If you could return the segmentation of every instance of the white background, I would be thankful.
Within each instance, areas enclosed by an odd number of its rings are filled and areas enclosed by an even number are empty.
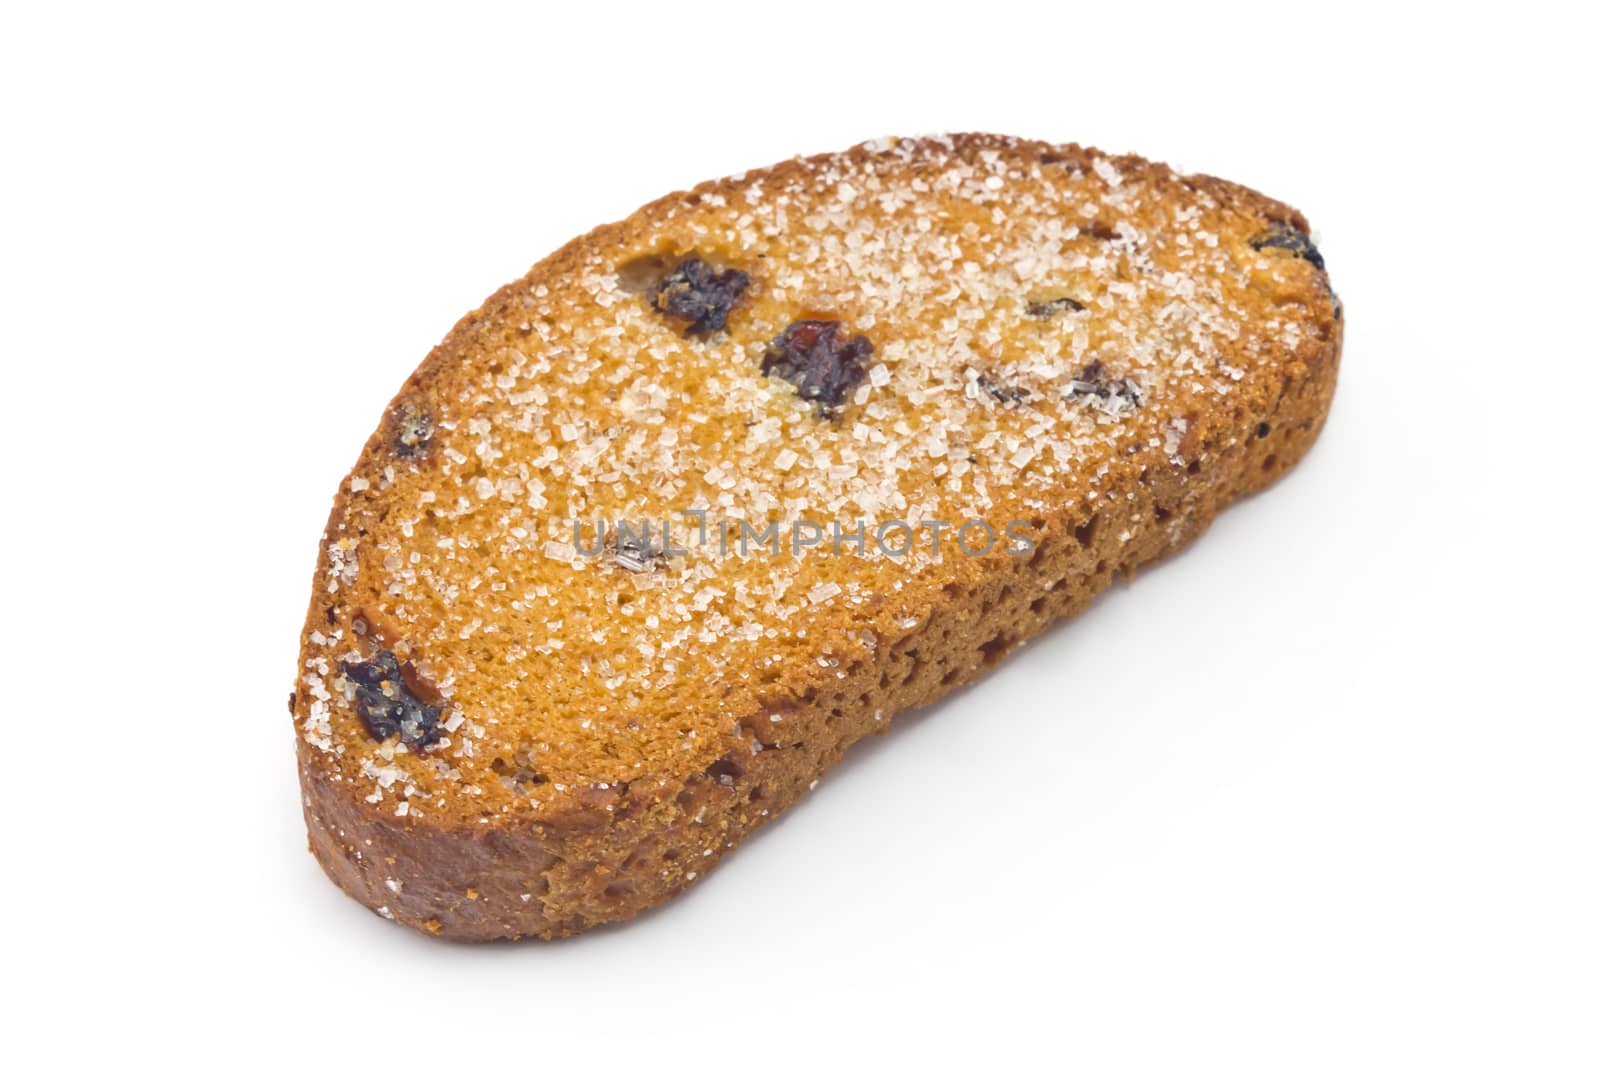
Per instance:
[[[1590,1063],[1600,1061],[1600,731],[1595,694],[1595,73],[1585,31],[1531,4],[1482,12],[1147,5],[720,5],[450,5],[433,17],[315,5],[9,5],[0,20],[0,331],[4,347],[5,720],[9,811],[4,883],[7,1038],[39,1060],[80,1052],[396,1063],[737,1062],[1059,1058],[1087,1064]],[[1199,544],[1023,651],[985,682],[861,746],[813,795],[681,900],[637,922],[553,945],[452,948],[379,921],[337,893],[305,851],[285,704],[316,546],[331,495],[397,385],[460,315],[570,237],[693,182],[886,134],[985,129],[1135,152],[1244,182],[1301,207],[1314,223],[1349,321],[1340,390],[1322,442],[1283,485],[1228,512]]]

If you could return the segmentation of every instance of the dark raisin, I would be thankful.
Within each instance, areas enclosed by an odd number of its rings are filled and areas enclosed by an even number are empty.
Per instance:
[[[727,315],[749,283],[749,274],[735,269],[719,270],[697,257],[688,257],[657,284],[651,295],[652,305],[658,310],[688,323],[686,334],[705,335],[721,330],[726,324]]]
[[[981,373],[977,379],[977,385],[1002,405],[1020,404],[1026,401],[1031,394],[1026,387],[1009,385],[991,378]]]
[[[432,439],[433,427],[431,415],[425,410],[409,405],[400,407],[396,417],[396,451],[403,456],[412,457],[423,454],[427,449]]]
[[[1103,221],[1098,219],[1080,219],[1077,225],[1080,234],[1100,241],[1111,241],[1117,239],[1117,234],[1114,228]]]
[[[1072,298],[1064,296],[1044,301],[1029,301],[1026,306],[1026,312],[1029,316],[1042,319],[1047,319],[1065,311],[1077,312],[1085,310],[1084,304]]]
[[[1270,432],[1270,427],[1268,423],[1263,422],[1258,425],[1256,432],[1256,436],[1259,438],[1264,438],[1268,436]]]
[[[1068,388],[1070,397],[1089,399],[1106,402],[1114,398],[1123,398],[1136,407],[1142,402],[1142,395],[1136,383],[1127,377],[1109,379],[1100,360],[1094,360],[1074,374]]]
[[[1254,250],[1275,249],[1286,251],[1298,258],[1304,259],[1319,270],[1326,270],[1324,259],[1309,237],[1289,225],[1276,221],[1267,232],[1249,242]]]
[[[775,375],[794,384],[802,398],[817,403],[828,415],[845,400],[865,378],[875,346],[862,334],[842,341],[842,324],[836,321],[816,320],[801,320],[792,324],[770,343],[761,366],[763,374]]]
[[[369,734],[377,740],[398,736],[400,740],[417,749],[439,740],[441,733],[439,725],[442,709],[419,698],[407,685],[398,660],[392,652],[384,650],[373,660],[345,663],[342,672],[356,687],[355,700],[358,713]]]

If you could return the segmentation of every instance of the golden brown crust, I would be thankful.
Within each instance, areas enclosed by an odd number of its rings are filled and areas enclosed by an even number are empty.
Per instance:
[[[462,320],[405,384],[334,505],[317,571],[294,704],[310,846],[333,880],[367,907],[434,934],[462,940],[561,935],[624,918],[684,889],[759,825],[789,807],[859,737],[884,730],[898,711],[933,700],[997,663],[1011,648],[1085,606],[1118,575],[1177,550],[1237,497],[1268,485],[1297,462],[1319,432],[1332,398],[1343,326],[1324,275],[1303,260],[1271,253],[1251,260],[1253,236],[1273,221],[1304,233],[1295,211],[1241,187],[1209,177],[1177,177],[1165,167],[1077,148],[974,135],[861,147],[665,196],[628,219],[576,239]],[[608,691],[575,676],[570,646],[538,653],[541,672],[509,672],[507,648],[531,658],[540,634],[528,624],[506,641],[487,643],[469,616],[485,603],[504,609],[511,591],[469,603],[393,576],[435,565],[443,587],[457,565],[453,541],[478,539],[459,573],[489,566],[511,577],[549,584],[546,626],[605,607],[621,612],[613,588],[629,577],[576,561],[484,549],[511,506],[492,478],[510,468],[505,457],[539,453],[530,437],[496,437],[476,460],[396,459],[394,424],[420,404],[444,425],[508,419],[516,409],[491,406],[532,382],[553,395],[563,369],[526,375],[499,393],[474,393],[476,379],[518,354],[572,348],[566,320],[604,327],[615,316],[638,336],[660,324],[621,295],[593,306],[558,305],[548,337],[523,322],[547,311],[534,295],[660,249],[679,256],[696,250],[756,187],[837,200],[840,186],[881,176],[888,193],[967,173],[978,192],[942,210],[983,230],[985,174],[1027,191],[1083,186],[1130,226],[1085,255],[1066,238],[1057,275],[1103,281],[1135,308],[1137,324],[1184,318],[1186,331],[1209,332],[1189,368],[1168,353],[1130,355],[1125,328],[1095,335],[1089,354],[1122,353],[1150,391],[1139,406],[1085,413],[1070,393],[1042,398],[1041,360],[992,364],[1028,377],[1034,437],[1001,435],[1010,465],[985,482],[980,469],[967,484],[994,495],[985,518],[1025,518],[1034,532],[1035,552],[952,557],[907,572],[850,569],[838,561],[796,562],[792,580],[833,582],[863,595],[842,606],[838,596],[796,606],[780,592],[745,610],[768,631],[750,650],[717,632],[715,666],[684,689],[668,689],[676,703],[667,719],[648,701],[660,652],[628,662],[628,642],[645,633],[630,614],[590,624],[618,624],[603,648],[629,663],[629,688],[647,694],[617,723],[581,722],[532,703],[499,713],[482,696],[492,682],[547,700]],[[419,690],[459,713],[460,744],[417,753],[382,745],[361,732],[339,666],[379,648],[399,649]],[[819,453],[852,448],[848,435],[961,404],[966,431],[1003,427],[1023,416],[949,391],[900,408],[898,381],[882,410],[816,418],[780,387],[711,402],[751,413],[744,424],[770,411],[799,449],[808,433]],[[818,295],[776,297],[781,271],[753,272],[752,292],[727,340],[704,348],[665,339],[678,360],[707,351],[737,356]],[[919,369],[891,346],[922,344],[935,311],[871,329],[897,375]],[[638,602],[665,614],[695,588],[689,571],[647,576],[633,586]],[[800,239],[789,230],[740,244],[724,239],[712,253],[758,268],[757,246],[774,256]],[[417,492],[442,496],[484,482],[482,513],[472,510],[474,492],[451,511],[409,505]],[[702,392],[746,387],[726,359],[694,371]],[[1190,234],[1211,235],[1194,273],[1218,295],[1186,298]],[[685,453],[742,456],[720,436],[688,442]],[[752,573],[724,560],[699,577],[728,584]],[[1069,365],[1076,334],[1036,334]],[[394,530],[426,525],[436,545],[411,549]],[[1045,439],[1066,459],[1031,482]],[[836,293],[825,309],[857,320],[875,317]],[[1009,350],[1034,327],[1007,322],[995,348]],[[844,238],[834,249],[849,253],[850,221],[877,208],[844,206]],[[571,403],[617,402],[587,384]],[[936,501],[941,490],[907,476],[906,488]],[[657,424],[695,425],[677,406]],[[758,471],[732,489],[781,480]],[[678,694],[702,688],[707,695],[692,708]],[[552,395],[537,419],[561,418]],[[468,395],[477,407],[446,415]]]

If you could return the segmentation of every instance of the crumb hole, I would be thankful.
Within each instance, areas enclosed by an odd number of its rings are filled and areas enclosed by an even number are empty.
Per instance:
[[[1007,635],[1000,635],[979,646],[979,651],[982,655],[984,666],[991,666],[999,661],[1014,643],[1012,638]]]
[[[1076,527],[1074,535],[1079,544],[1085,548],[1090,547],[1093,541],[1098,523],[1099,515],[1094,515],[1086,522]]]
[[[616,274],[618,285],[623,291],[635,294],[651,292],[673,270],[674,264],[666,256],[650,255],[631,260],[621,265]]]
[[[715,761],[707,767],[706,773],[709,778],[725,786],[732,786],[742,774],[741,768],[730,759],[725,757]]]

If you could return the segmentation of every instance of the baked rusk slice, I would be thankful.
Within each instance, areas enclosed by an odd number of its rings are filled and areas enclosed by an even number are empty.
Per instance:
[[[572,241],[461,321],[403,385],[339,492],[321,546],[292,703],[311,850],[338,886],[381,915],[439,936],[466,940],[561,936],[634,915],[708,875],[728,851],[803,795],[853,742],[972,679],[1058,619],[1077,613],[1115,578],[1183,547],[1228,503],[1281,477],[1317,438],[1333,394],[1342,333],[1340,307],[1298,212],[1241,186],[1095,150],[983,135],[881,141],[705,184]]]

